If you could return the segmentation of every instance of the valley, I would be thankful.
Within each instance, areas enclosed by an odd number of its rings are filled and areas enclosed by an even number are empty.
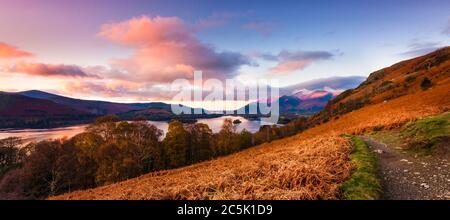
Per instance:
[[[345,92],[328,103],[324,110],[308,119],[309,128],[293,136],[268,142],[233,154],[182,168],[154,172],[121,182],[82,191],[73,192],[50,198],[51,199],[342,199],[342,186],[353,174],[358,165],[350,161],[350,157],[354,143],[345,135],[356,135],[363,136],[382,131],[390,132],[414,122],[424,120],[428,117],[443,114],[450,110],[450,60],[450,48],[448,47],[427,55],[396,64],[386,69],[374,73],[356,89]],[[447,182],[437,182],[438,186],[423,182],[416,181],[416,189],[404,193],[398,190],[399,196],[389,193],[389,184],[395,185],[397,180],[390,180],[388,175],[396,175],[392,173],[381,177],[384,192],[391,198],[428,199],[436,198],[447,199]],[[376,155],[381,149],[381,166],[388,170],[384,157],[392,158],[399,163],[407,162],[406,165],[399,165],[399,169],[410,169],[414,172],[425,172],[414,168],[402,168],[409,163],[418,164],[428,159],[414,159],[395,152],[380,144],[364,137],[363,139]],[[437,153],[437,157],[443,157],[441,169],[436,168],[437,175],[445,176],[448,169],[448,154]],[[448,138],[449,134],[447,129],[437,146],[448,147]],[[398,81],[398,85],[379,90],[379,86],[390,80]],[[429,193],[420,193],[417,188],[425,190],[433,187],[436,193],[431,198]],[[406,80],[412,69],[416,78],[414,81]],[[425,78],[432,82],[432,86],[423,86]]]

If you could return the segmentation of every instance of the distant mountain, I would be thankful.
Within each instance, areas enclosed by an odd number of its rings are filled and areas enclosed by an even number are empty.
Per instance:
[[[189,122],[197,118],[203,118],[216,117],[220,115],[183,115],[179,116],[172,113],[171,105],[162,102],[144,103],[119,103],[71,98],[37,90],[32,90],[14,93],[0,92],[2,95],[0,106],[0,128],[41,128],[56,127],[64,123],[63,118],[68,122],[64,124],[77,124],[91,122],[95,118],[104,115],[114,114],[125,120],[132,120],[139,117],[145,118],[149,120],[165,121],[175,119],[182,121]],[[37,120],[36,123],[31,123],[30,119]],[[58,123],[54,121],[61,119]],[[52,121],[47,123],[45,120]],[[203,113],[207,111],[202,109]]]
[[[280,97],[274,102],[279,104],[280,108],[280,114],[295,114],[309,115],[318,112],[324,108],[329,101],[344,91],[348,89],[357,87],[366,78],[362,76],[350,76],[346,77],[333,77],[317,79],[285,87],[279,88]],[[249,105],[242,107],[248,112]]]
[[[95,116],[87,112],[78,110],[65,105],[59,104],[49,100],[27,97],[22,95],[0,92],[0,128],[39,128],[63,126],[75,123],[75,121],[78,123],[91,120]]]
[[[279,104],[280,108],[280,113],[285,114],[291,114],[312,113],[317,112],[323,109],[329,100],[333,99],[335,96],[333,93],[321,90],[311,91],[307,93],[299,92],[290,96],[283,96],[278,99]]]
[[[132,120],[140,117],[144,118],[148,120],[159,121],[167,121],[171,120],[176,119],[183,122],[193,122],[197,119],[202,118],[211,118],[220,116],[220,114],[201,114],[202,115],[195,114],[187,114],[175,115],[172,111],[171,105],[166,103],[158,102],[153,103],[133,103],[129,105],[134,106],[145,108],[146,109],[134,110],[117,114],[121,119],[126,120]],[[191,108],[192,113],[197,109],[195,108]],[[204,113],[208,110],[200,109]]]
[[[135,110],[154,109],[163,109],[169,111],[171,111],[171,105],[166,103],[160,102],[152,102],[150,103],[130,103],[126,105],[128,105],[137,108],[139,108]]]
[[[214,117],[220,116],[219,114],[209,115],[189,115],[177,116],[172,113],[170,104],[160,102],[146,103],[118,103],[102,101],[77,99],[54,94],[37,90],[31,90],[15,93],[1,93],[4,94],[15,95],[13,99],[20,99],[20,103],[29,103],[13,107],[9,106],[6,111],[0,112],[0,117],[6,118],[8,114],[14,113],[18,115],[12,116],[16,122],[20,119],[28,120],[29,116],[33,114],[42,114],[37,118],[55,117],[52,113],[59,113],[58,117],[66,117],[68,122],[73,124],[79,117],[79,122],[86,122],[87,117],[92,119],[102,115],[114,114],[125,120],[130,120],[140,116],[150,120],[167,120],[176,119],[188,121],[192,119]],[[279,102],[281,114],[311,114],[321,110],[327,102],[349,86],[353,85],[357,82],[361,81],[360,77],[334,77],[310,81],[279,89],[281,97],[275,102]],[[23,127],[24,125],[21,121],[18,126]],[[44,109],[35,108],[36,105]],[[23,97],[29,98],[26,102]],[[14,125],[8,122],[8,126]],[[248,106],[243,107],[248,110]],[[5,127],[1,123],[0,127]],[[203,113],[207,111],[202,109]]]
[[[53,94],[37,90],[31,90],[29,91],[18,92],[17,94],[23,95],[28,97],[49,100],[59,104],[63,104],[64,105],[69,106],[80,111],[88,112],[95,115],[102,115],[115,114],[135,110],[147,108],[144,106],[139,106],[139,104],[134,105],[130,104],[117,103],[101,101],[88,100],[76,99],[58,95]]]
[[[333,99],[336,95],[331,92],[321,90],[311,91],[307,90],[303,90],[291,95],[284,95],[280,97],[271,104],[279,104],[279,110],[280,114],[311,114],[319,111],[323,109],[329,100]],[[249,105],[243,107],[248,113]]]

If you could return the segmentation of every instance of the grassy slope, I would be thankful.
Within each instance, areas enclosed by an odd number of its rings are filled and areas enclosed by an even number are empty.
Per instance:
[[[408,123],[398,129],[387,131],[382,131],[374,132],[370,135],[375,139],[388,144],[400,150],[405,150],[410,153],[427,156],[436,153],[443,154],[446,149],[442,149],[449,146],[444,144],[444,142],[448,141],[450,136],[450,111],[440,115],[428,117],[414,121]]]
[[[379,180],[377,176],[377,159],[375,155],[361,139],[356,136],[351,137],[353,149],[351,155],[350,154],[351,161],[356,167],[349,180],[344,183],[341,187],[343,193],[342,197],[347,200],[374,200],[380,198],[381,186]]]
[[[423,90],[421,85],[426,76],[431,81],[433,86],[441,84],[446,84],[450,79],[450,47],[446,47],[426,55],[397,63],[389,67],[371,73],[367,79],[361,85],[354,89],[348,90],[339,95],[328,103],[325,109],[318,114],[313,116],[314,121],[319,122],[323,122],[368,105],[381,103],[386,101],[390,101],[399,97],[411,94],[417,93]]]
[[[352,166],[349,161],[350,142],[345,138],[336,136],[307,138],[297,136],[261,145],[232,155],[186,167],[178,169],[152,173],[126,181],[94,189],[66,194],[52,199],[337,199],[340,185],[349,177]]]
[[[450,77],[442,78],[449,69],[441,71],[430,69],[431,73],[436,74],[440,80],[434,80],[433,87],[425,91],[418,89],[411,90],[408,94],[391,100],[375,103],[353,111],[309,129],[298,135],[258,146],[229,156],[179,169],[152,173],[126,181],[93,189],[65,194],[51,199],[333,199],[337,198],[341,186],[350,176],[353,165],[349,162],[350,144],[347,139],[340,137],[341,134],[360,134],[375,129],[390,129],[400,127],[407,122],[448,111],[450,107]]]
[[[94,189],[70,193],[56,197],[51,199],[330,199],[337,198],[340,185],[350,176],[351,164],[347,159],[350,149],[349,143],[338,136],[342,134],[358,134],[380,126],[384,128],[397,127],[411,120],[441,113],[450,108],[450,100],[446,97],[450,92],[450,83],[437,85],[426,91],[422,91],[395,99],[388,102],[371,105],[344,115],[338,119],[320,125],[292,137],[261,145],[229,156],[179,169],[148,174],[126,181]]]

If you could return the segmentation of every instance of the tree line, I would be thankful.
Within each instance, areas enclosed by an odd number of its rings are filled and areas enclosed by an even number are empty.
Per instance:
[[[163,139],[163,132],[155,126],[142,119],[131,122],[121,121],[115,116],[105,116],[99,118],[87,128],[84,132],[69,139],[64,138],[30,143],[24,146],[21,139],[13,137],[0,140],[0,199],[40,199],[76,190],[91,188],[124,180],[154,171],[176,168],[226,155],[260,144],[295,134],[299,131],[306,129],[306,118],[298,118],[283,126],[270,125],[264,125],[255,134],[244,129],[238,133],[231,119],[225,119],[221,129],[218,133],[213,133],[209,126],[203,123],[185,124],[175,120],[170,122],[167,134]]]

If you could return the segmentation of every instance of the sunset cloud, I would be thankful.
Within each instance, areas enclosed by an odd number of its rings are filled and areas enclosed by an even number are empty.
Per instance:
[[[29,52],[20,50],[17,48],[13,46],[9,45],[5,43],[0,42],[0,58],[18,58],[29,57],[33,56],[33,54]]]
[[[76,81],[65,84],[64,89],[65,93],[70,94],[76,94],[80,96],[101,97],[117,100],[124,101],[128,100],[141,101],[164,100],[169,100],[177,93],[170,90],[170,85],[165,85],[161,84],[155,85],[150,85],[146,83],[132,82],[124,80],[95,80],[91,81],[81,80],[76,80]]]
[[[19,62],[9,67],[5,68],[7,72],[14,73],[22,73],[30,75],[38,76],[51,77],[57,76],[58,77],[75,77],[79,78],[83,77],[98,78],[98,76],[87,72],[80,67],[75,65],[54,64],[34,63]]]
[[[122,22],[103,25],[98,35],[113,42],[131,47],[135,49],[133,56],[123,59],[115,59],[111,60],[112,67],[124,70],[128,79],[138,81],[144,80],[155,82],[169,82],[179,78],[184,78],[191,79],[193,76],[193,70],[202,70],[207,77],[222,78],[233,76],[241,65],[250,65],[251,63],[247,57],[237,52],[219,51],[211,46],[200,42],[183,22],[182,20],[176,17],[156,17],[152,18],[145,16],[138,18],[133,18]]]
[[[309,65],[317,61],[330,59],[335,55],[327,51],[296,51],[292,52],[287,50],[282,50],[279,54],[275,55],[269,54],[263,54],[259,56],[266,60],[273,61],[277,61],[278,63],[275,67],[270,68],[270,72],[275,74],[279,74],[288,73],[306,68]]]

